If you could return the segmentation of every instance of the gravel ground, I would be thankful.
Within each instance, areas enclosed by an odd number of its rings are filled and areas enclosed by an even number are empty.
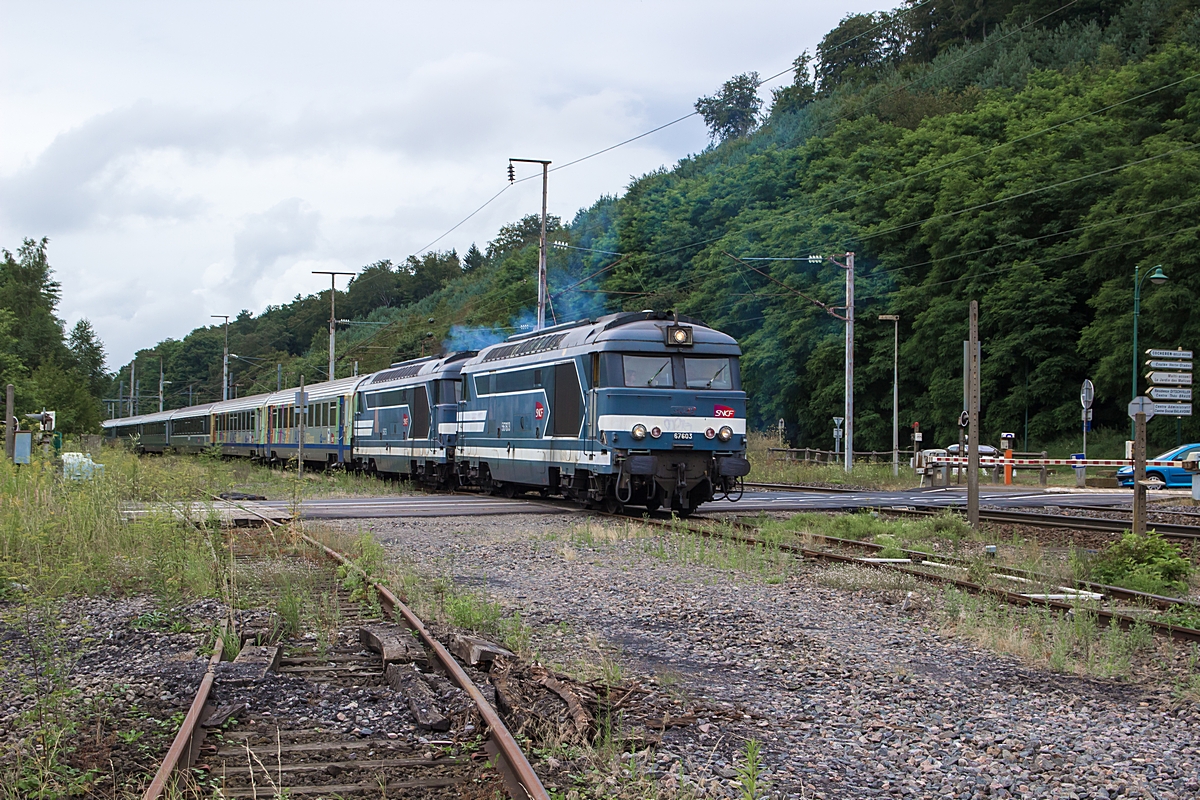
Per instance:
[[[748,736],[761,741],[766,777],[775,796],[834,798],[884,797],[1189,798],[1200,796],[1200,716],[1194,703],[1177,701],[1167,686],[1109,683],[1041,671],[942,634],[923,613],[872,595],[824,588],[814,579],[819,567],[806,565],[782,583],[768,585],[746,574],[654,557],[642,539],[589,545],[569,534],[579,515],[370,521],[337,524],[347,531],[373,531],[396,558],[471,586],[486,585],[489,594],[523,615],[534,629],[532,647],[547,661],[568,664],[582,655],[612,654],[629,675],[657,675],[658,686],[682,689],[707,712],[692,726],[670,730],[645,769],[665,795],[740,796],[736,770]]]
[[[74,780],[74,789],[111,797],[144,785],[178,728],[178,721],[190,703],[208,660],[195,654],[211,625],[222,615],[216,602],[199,601],[166,617],[150,597],[107,598],[99,597],[26,607],[18,602],[0,603],[0,782],[43,774],[36,764],[55,766],[56,778],[46,777],[43,787],[54,797],[53,785],[65,794]],[[40,733],[58,747],[38,750],[40,757],[34,758],[30,741]]]

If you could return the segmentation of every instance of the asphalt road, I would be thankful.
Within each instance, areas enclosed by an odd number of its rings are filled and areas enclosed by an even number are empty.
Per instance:
[[[493,497],[464,494],[446,495],[409,495],[316,499],[303,501],[302,516],[312,519],[472,516],[506,514],[560,513],[572,507],[565,504],[531,499]],[[809,491],[747,491],[739,502],[723,500],[704,504],[699,512],[724,514],[766,511],[798,512],[805,511],[831,511],[904,505],[949,507],[966,506],[966,490],[955,487],[898,491],[866,491],[857,493]],[[1070,505],[1113,506],[1128,501],[1128,493],[1051,493],[1033,490],[982,489],[980,499],[982,505],[1005,508]],[[288,504],[283,501],[260,501],[256,505],[288,511]]]

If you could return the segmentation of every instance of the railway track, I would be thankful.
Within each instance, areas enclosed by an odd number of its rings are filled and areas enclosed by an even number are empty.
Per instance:
[[[1058,528],[1107,533],[1123,533],[1130,530],[1132,520],[1126,519],[990,509],[980,509],[981,521],[1037,527]],[[1164,537],[1189,541],[1200,539],[1200,526],[1161,522],[1151,522],[1150,526]],[[944,507],[907,505],[903,506],[884,506],[877,509],[880,513],[902,516],[934,516],[961,509]]]
[[[289,640],[277,646],[244,646],[233,664],[222,662],[222,639],[218,639],[207,673],[164,761],[143,798],[156,800],[174,787],[189,795],[234,798],[269,796],[307,797],[412,796],[437,798],[492,797],[501,791],[515,800],[550,800],[538,777],[490,701],[468,673],[414,613],[383,584],[368,583],[375,602],[356,601],[340,583],[335,583],[339,628],[331,646],[318,646],[313,640]],[[352,710],[362,702],[391,716],[397,704],[397,688],[402,688],[418,733],[382,732],[355,720],[358,711],[336,711],[343,724],[323,727],[305,715],[274,715],[251,697],[268,670],[284,684],[285,703],[305,697],[315,716],[329,700],[318,700],[333,691]],[[301,533],[299,538],[334,565],[350,571],[359,570],[348,557]],[[197,783],[192,765],[200,758],[205,778]],[[239,722],[231,731],[219,728],[228,717]],[[266,527],[279,528],[280,524],[259,513]],[[206,727],[214,734],[215,743],[205,743]]]
[[[1200,604],[1185,600],[1148,594],[1113,586],[1085,582],[1066,587],[1050,576],[997,564],[986,571],[989,584],[971,580],[972,562],[914,551],[903,551],[904,558],[892,559],[854,555],[831,549],[822,549],[784,542],[768,541],[759,536],[760,530],[752,524],[735,521],[725,522],[726,530],[687,522],[644,519],[645,525],[712,538],[729,539],[743,545],[775,548],[804,558],[898,572],[942,585],[952,586],[972,593],[989,595],[1010,604],[1025,607],[1043,607],[1063,613],[1074,613],[1081,604],[1088,604],[1101,622],[1127,628],[1143,623],[1154,632],[1187,642],[1200,642],[1200,630],[1154,618],[1155,611],[1184,611],[1200,619]],[[876,554],[883,546],[872,543],[816,535],[812,537],[843,549],[869,550]],[[1132,604],[1132,609],[1114,606],[1113,599]],[[996,583],[1016,583],[1014,589],[1003,588]],[[1102,606],[1104,600],[1110,601],[1109,609]]]

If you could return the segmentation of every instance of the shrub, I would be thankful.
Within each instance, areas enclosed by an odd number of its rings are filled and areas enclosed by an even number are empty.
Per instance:
[[[1173,592],[1180,592],[1186,589],[1186,582],[1192,570],[1192,565],[1182,554],[1178,545],[1166,541],[1155,530],[1143,535],[1128,533],[1107,548],[1093,561],[1092,574],[1095,579],[1111,585],[1117,585],[1134,590],[1159,594]]]

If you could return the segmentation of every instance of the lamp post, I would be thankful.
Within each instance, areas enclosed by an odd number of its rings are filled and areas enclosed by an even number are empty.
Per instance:
[[[898,406],[898,329],[899,315],[879,315],[879,321],[894,321],[894,358],[893,381],[893,476],[898,476],[899,467]]]
[[[1138,327],[1140,312],[1140,301],[1142,284],[1148,279],[1153,285],[1161,285],[1168,281],[1168,277],[1163,271],[1161,265],[1157,265],[1144,276],[1140,276],[1140,266],[1135,265],[1134,276],[1133,342],[1132,374],[1131,387],[1131,401],[1138,397],[1138,376],[1139,366],[1138,343]],[[1131,438],[1135,438],[1136,422],[1131,422]]]
[[[220,318],[224,320],[225,336],[223,364],[223,373],[222,400],[229,400],[229,338],[228,334],[229,330],[229,315],[210,315],[210,317],[216,318]]]

